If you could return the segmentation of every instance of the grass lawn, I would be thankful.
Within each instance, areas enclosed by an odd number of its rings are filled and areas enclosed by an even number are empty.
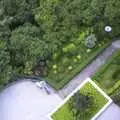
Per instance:
[[[92,60],[107,46],[111,43],[111,41],[107,39],[97,43],[95,47],[91,49],[88,49],[86,46],[85,48],[84,41],[87,35],[90,34],[88,30],[87,31],[80,33],[79,38],[73,41],[72,41],[68,44],[64,46],[58,52],[54,53],[54,54],[51,60],[47,61],[47,73],[45,77],[45,78],[50,85],[56,89],[60,89],[61,88],[66,84],[77,74],[88,64],[89,64],[91,60]]]
[[[111,57],[111,59],[110,57],[102,67],[101,65],[101,67],[92,78],[102,89],[105,89],[103,90],[109,94],[109,95],[113,93],[111,92],[114,92],[119,86],[120,88],[120,50],[117,50]]]
[[[87,96],[92,98],[92,100],[90,104],[90,105],[85,108],[80,112],[79,113],[80,120],[90,120],[104,105],[109,101],[97,90],[96,89],[90,82],[87,82],[77,93]],[[74,94],[61,108],[52,115],[53,120],[77,120],[75,114],[74,116],[73,111],[76,111],[73,109],[71,110],[70,104],[74,96]]]

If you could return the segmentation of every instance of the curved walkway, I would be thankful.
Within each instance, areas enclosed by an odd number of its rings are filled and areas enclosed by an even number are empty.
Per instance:
[[[98,70],[100,66],[104,64],[107,59],[118,49],[120,49],[120,40],[117,40],[115,41],[100,54],[96,59],[91,62],[93,63],[91,63],[81,72],[76,76],[66,85],[60,90],[58,92],[59,95],[63,98],[67,96],[69,94],[78,86],[87,78],[91,76]]]
[[[54,109],[55,109],[58,104],[62,101],[60,97],[51,89],[50,88],[50,93],[52,93],[48,95],[44,90],[40,90],[42,89],[36,87],[36,84],[30,81],[26,80],[19,82],[10,86],[2,91],[0,94],[0,120],[48,120],[47,117],[48,113],[49,113]]]

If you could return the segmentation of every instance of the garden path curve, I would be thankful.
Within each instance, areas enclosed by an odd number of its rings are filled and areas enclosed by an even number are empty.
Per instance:
[[[0,120],[48,120],[47,114],[48,115],[53,110],[57,107],[56,106],[63,100],[51,89],[53,88],[49,88],[50,92],[49,96],[44,90],[39,88],[40,87],[36,87],[36,84],[33,82],[31,82],[31,79],[24,79],[21,81],[11,85],[5,89],[0,93]]]

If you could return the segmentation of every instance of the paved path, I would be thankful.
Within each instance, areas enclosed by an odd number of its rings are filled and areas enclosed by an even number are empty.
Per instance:
[[[100,116],[96,119],[99,120],[120,120],[120,109],[117,105],[113,103],[114,104],[111,104]]]
[[[69,94],[78,86],[87,78],[94,74],[99,68],[100,66],[104,64],[107,59],[118,49],[120,48],[120,40],[116,40],[118,41],[113,42],[110,46],[103,51],[103,53],[102,53],[85,68],[83,68],[85,69],[81,72],[75,77],[65,86],[60,90],[58,92],[59,95],[63,98],[67,96]]]
[[[3,90],[0,94],[0,120],[48,120],[47,117],[48,113],[51,113],[52,110],[55,109],[58,104],[62,101],[60,97],[51,89],[50,88],[51,93],[49,96],[45,91],[40,89],[41,88],[36,87],[36,84],[30,81],[23,80],[25,81],[19,82]]]

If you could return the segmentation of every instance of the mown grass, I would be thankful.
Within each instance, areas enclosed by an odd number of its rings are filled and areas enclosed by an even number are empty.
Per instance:
[[[79,113],[81,120],[90,120],[103,106],[109,101],[97,90],[96,90],[92,84],[88,82],[88,83],[85,84],[78,92],[81,94],[86,95],[92,97],[92,104],[90,104],[90,106],[86,108],[85,109],[85,110],[80,113]],[[70,109],[69,104],[70,106],[69,101],[73,98],[71,97],[61,108],[52,115],[53,120],[76,120],[74,115],[73,115],[71,110]]]

